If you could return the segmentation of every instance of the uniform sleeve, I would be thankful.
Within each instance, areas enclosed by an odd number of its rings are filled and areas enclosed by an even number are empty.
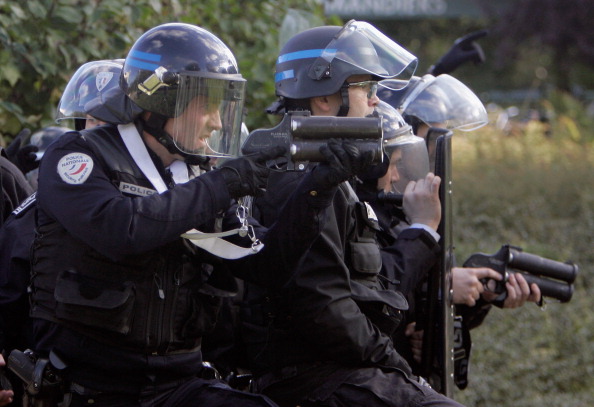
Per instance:
[[[407,228],[400,233],[394,243],[381,249],[382,261],[382,268],[381,273],[391,284],[390,288],[395,289],[401,292],[406,296],[411,293],[435,263],[438,257],[440,248],[436,241],[426,230],[418,228]]]
[[[21,171],[11,162],[3,156],[0,156],[0,179],[1,195],[0,209],[1,207],[0,216],[0,226],[6,218],[7,219],[11,212],[23,201],[34,192],[33,189]]]
[[[212,171],[163,193],[142,197],[123,195],[111,181],[101,161],[80,137],[79,133],[72,132],[64,135],[48,148],[40,167],[38,195],[38,203],[40,210],[40,223],[55,220],[73,235],[108,257],[118,260],[127,255],[142,253],[174,240],[183,232],[211,221],[223,210],[229,207],[231,201],[221,175],[216,171]]]
[[[294,269],[302,256],[311,247],[312,243],[321,232],[328,218],[328,211],[338,187],[319,190],[313,181],[311,173],[307,173],[295,183],[293,192],[285,202],[280,205],[278,217],[274,223],[267,228],[254,219],[250,219],[250,223],[254,228],[256,237],[264,243],[264,249],[255,256],[250,256],[234,262],[232,268],[235,275],[245,280],[271,288],[276,288],[282,285],[289,277],[286,271]],[[228,211],[223,229],[231,229],[239,226],[234,210]],[[252,243],[243,239],[243,245]]]

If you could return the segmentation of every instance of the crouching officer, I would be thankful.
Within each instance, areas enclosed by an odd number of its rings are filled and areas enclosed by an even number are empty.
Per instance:
[[[387,287],[381,275],[383,255],[376,241],[377,219],[370,206],[359,200],[350,184],[344,183],[335,196],[329,221],[285,282],[276,291],[248,285],[242,310],[242,332],[254,380],[254,389],[268,396],[281,406],[440,406],[461,407],[459,403],[440,395],[411,373],[410,366],[396,350],[390,336],[408,305],[402,294]],[[372,114],[380,101],[376,93],[378,86],[405,86],[416,66],[417,59],[370,24],[352,20],[344,26],[326,26],[311,28],[295,35],[281,49],[276,65],[275,86],[279,100],[272,108],[279,111],[309,110],[313,116],[365,117]],[[277,173],[271,175],[268,193],[255,201],[254,214],[265,223],[274,215],[274,201],[280,199],[290,183],[288,179],[275,180]],[[403,263],[404,274],[422,270],[423,262],[434,262],[436,241],[423,243],[414,255],[415,264]],[[418,240],[424,229],[409,230],[391,248],[391,255],[406,260],[400,249],[412,245],[402,240]],[[414,203],[417,193],[432,195],[437,200],[439,182],[429,182],[421,182],[404,199]],[[368,171],[378,170],[378,177],[388,170],[375,166]]]
[[[36,363],[34,355],[21,350],[32,348],[32,333],[31,322],[28,316],[30,311],[27,289],[31,272],[30,261],[30,251],[35,231],[35,194],[32,194],[13,211],[0,229],[0,317],[2,321],[3,342],[2,347],[12,358],[7,377],[14,382],[14,392],[16,404],[22,404],[23,386],[15,385],[22,379],[15,376],[15,369],[24,376],[25,388],[34,389],[30,384],[34,379],[22,368]],[[129,109],[120,109],[117,113],[112,109],[116,100],[124,102],[128,99],[118,85],[124,59],[92,61],[84,64],[73,74],[62,95],[58,105],[56,121],[59,125],[64,125],[65,120],[74,120],[75,129],[80,130],[108,123],[130,123],[141,109],[128,102]],[[48,127],[23,138],[21,150],[33,155],[37,167],[26,175],[29,181],[36,186],[39,163],[47,147],[55,140],[70,129],[62,127]],[[111,109],[103,104],[109,94]],[[19,352],[11,353],[16,348]],[[58,385],[51,388],[57,389]]]
[[[202,379],[201,337],[213,327],[222,297],[235,294],[235,276],[266,284],[267,276],[256,271],[273,269],[270,264],[294,263],[319,231],[338,184],[365,167],[370,157],[336,143],[323,150],[329,161],[301,182],[285,206],[286,214],[267,230],[236,209],[232,199],[260,193],[269,171],[263,162],[284,152],[274,149],[249,157],[231,158],[239,140],[245,85],[232,52],[218,37],[199,27],[178,22],[154,27],[139,38],[125,59],[120,85],[130,100],[144,111],[135,122],[123,125],[108,125],[66,134],[49,147],[40,166],[36,234],[32,252],[32,278],[31,311],[34,321],[36,355],[48,357],[73,394],[71,405],[122,406],[251,406],[274,405],[266,397],[239,392],[218,381]],[[214,159],[225,162],[217,169],[210,168]],[[229,233],[239,246],[220,238]]]

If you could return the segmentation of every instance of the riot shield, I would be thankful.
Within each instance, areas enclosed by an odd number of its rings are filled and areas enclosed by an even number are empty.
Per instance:
[[[452,185],[451,146],[452,132],[446,129],[436,128],[431,128],[426,136],[430,155],[434,155],[434,172],[442,179],[439,193],[442,212],[441,222],[438,228],[441,252],[438,260],[428,275],[426,295],[424,307],[425,318],[423,340],[421,375],[425,377],[434,389],[449,397],[453,397],[454,385],[454,308],[452,298],[452,278],[451,271],[453,263],[452,214]]]

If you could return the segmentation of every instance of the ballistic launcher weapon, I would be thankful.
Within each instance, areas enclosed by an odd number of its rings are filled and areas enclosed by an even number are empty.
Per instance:
[[[308,161],[317,162],[323,161],[324,157],[318,150],[331,139],[347,139],[353,141],[361,152],[373,151],[373,163],[382,162],[383,152],[382,148],[383,138],[382,121],[380,116],[356,117],[311,116],[308,111],[294,111],[285,114],[282,120],[276,127],[269,129],[257,129],[250,133],[242,147],[242,153],[246,155],[255,153],[265,148],[276,146],[282,146],[286,148],[287,153],[283,160],[287,162],[286,169],[300,171],[305,170]]]
[[[499,251],[492,255],[477,253],[470,256],[462,266],[467,267],[488,267],[502,274],[504,280],[485,282],[486,288],[495,293],[500,294],[494,302],[497,306],[501,304],[507,295],[505,284],[509,277],[509,273],[521,272],[524,277],[529,284],[536,283],[540,289],[543,296],[556,299],[563,303],[570,301],[573,293],[573,284],[578,273],[578,265],[571,263],[564,263],[548,259],[532,254],[523,252],[521,248],[508,245],[503,245]]]

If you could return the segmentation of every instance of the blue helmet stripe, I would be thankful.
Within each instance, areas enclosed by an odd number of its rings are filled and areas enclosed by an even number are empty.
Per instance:
[[[294,70],[290,69],[292,70],[288,70],[281,72],[279,72],[275,74],[275,82],[278,82],[282,80],[294,78]]]
[[[128,58],[126,62],[128,64],[137,68],[145,70],[153,71],[160,67],[159,66],[159,65],[146,62],[138,60],[132,58]]]
[[[336,53],[336,50],[326,49],[312,49],[308,50],[303,50],[289,53],[279,56],[277,60],[278,64],[294,60],[312,58],[316,58],[321,56],[324,54],[330,54],[332,55]]]
[[[132,50],[129,55],[132,57],[149,61],[158,62],[161,60],[161,55],[157,54],[148,53],[136,50]]]

